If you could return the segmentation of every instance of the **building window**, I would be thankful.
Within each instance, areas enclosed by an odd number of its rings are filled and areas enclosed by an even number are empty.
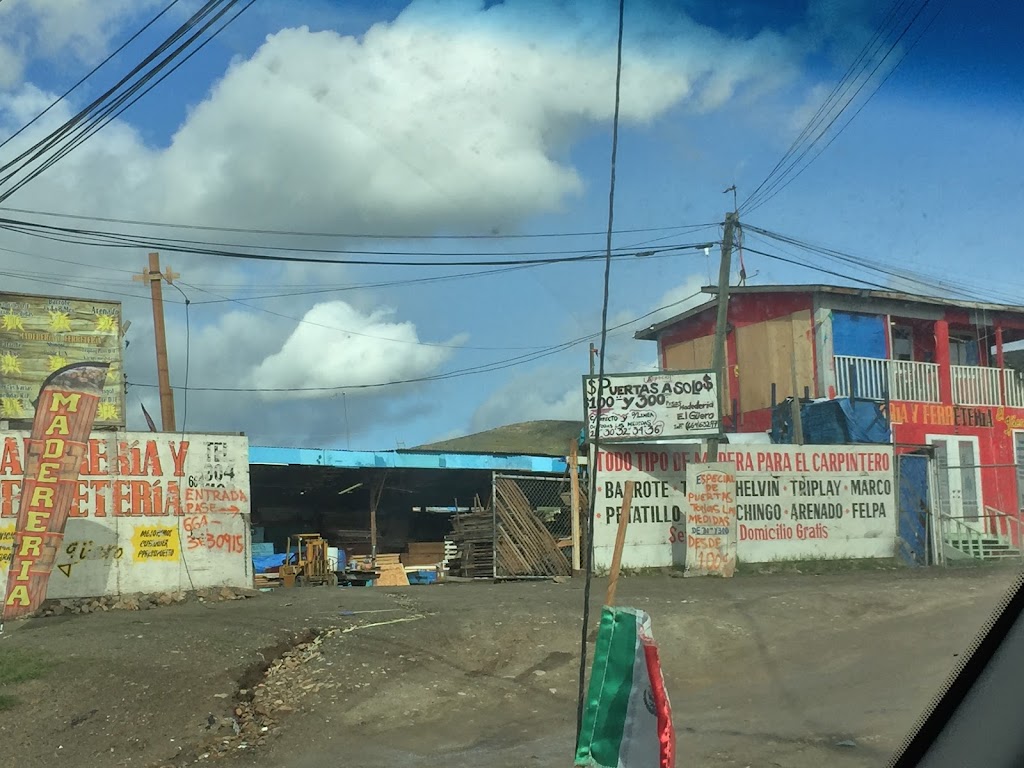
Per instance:
[[[975,366],[980,364],[978,344],[976,339],[967,337],[960,337],[950,336],[950,362],[952,365]]]
[[[910,361],[914,360],[914,348],[913,329],[906,326],[892,326],[892,348],[891,355],[893,360]]]

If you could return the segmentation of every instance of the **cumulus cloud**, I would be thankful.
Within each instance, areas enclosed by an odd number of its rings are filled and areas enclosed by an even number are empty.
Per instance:
[[[0,88],[9,88],[20,83],[26,61],[30,58],[58,61],[63,65],[73,62],[90,65],[97,63],[108,51],[112,36],[122,29],[124,24],[156,8],[161,0],[7,0],[0,4]]]
[[[459,342],[458,338],[436,344],[424,344],[419,340],[414,324],[407,322],[389,322],[385,319],[394,313],[383,309],[365,315],[341,300],[314,305],[278,350],[265,357],[246,378],[251,386],[266,389],[291,389],[294,393],[272,393],[277,397],[288,394],[303,397],[323,397],[324,393],[300,391],[315,388],[357,387],[383,382],[398,382],[430,375],[452,355]]]
[[[277,30],[249,57],[238,57],[200,103],[182,110],[182,122],[165,145],[154,145],[129,122],[116,120],[10,200],[19,207],[192,223],[389,234],[508,231],[535,214],[555,212],[584,191],[588,182],[569,155],[578,137],[611,119],[614,72],[614,2],[519,0],[490,4],[469,0],[415,0],[392,22],[377,24],[358,37],[301,28]],[[464,339],[427,339],[400,304],[391,314],[379,310],[380,296],[370,293],[359,300],[319,303],[309,296],[259,304],[277,316],[229,304],[191,308],[189,362],[191,385],[295,388],[379,382],[428,375],[444,368]],[[623,79],[623,126],[648,124],[683,103],[701,111],[718,108],[741,90],[770,87],[793,75],[804,49],[782,35],[767,31],[749,38],[731,38],[655,2],[630,5]],[[121,34],[158,5],[157,0],[5,0],[0,3],[0,126],[8,134],[48,105],[54,96],[22,81],[27,57],[92,64]],[[124,306],[134,324],[125,365],[130,379],[141,384],[156,381],[151,348],[141,341],[152,330],[143,286],[129,282],[144,256],[137,252],[69,250],[43,242],[5,235],[4,248],[91,262],[94,267],[60,265],[68,284],[62,292],[87,293],[71,281],[137,295]],[[323,399],[329,418],[298,396],[265,402],[265,412],[254,414],[246,398],[206,391],[191,398],[189,422],[208,428],[278,429],[296,443],[326,428],[341,434],[339,398]],[[193,301],[204,298],[188,285],[285,281],[294,268],[245,266],[176,254],[164,259],[186,275],[182,287]],[[505,413],[562,414],[576,409],[578,374],[561,369],[550,388],[531,391],[527,377],[500,390],[524,406]],[[360,395],[361,408],[348,411],[353,423],[409,416],[431,406],[406,390],[400,399],[375,390]],[[653,365],[654,350],[625,336],[609,343],[609,367],[624,370]],[[184,372],[185,328],[179,294],[167,291],[172,370]],[[3,162],[81,107],[73,102],[57,107],[32,133],[0,150]],[[492,421],[502,412],[482,407],[478,422]],[[57,290],[18,282],[17,290]],[[324,280],[310,268],[302,280]],[[106,270],[110,285],[97,276],[96,266]]]

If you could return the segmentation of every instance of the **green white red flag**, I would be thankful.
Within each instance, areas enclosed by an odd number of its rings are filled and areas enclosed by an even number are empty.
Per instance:
[[[641,610],[605,606],[602,612],[581,732],[574,765],[589,768],[675,768],[675,738],[669,699],[665,687],[657,648],[652,637],[650,616]]]

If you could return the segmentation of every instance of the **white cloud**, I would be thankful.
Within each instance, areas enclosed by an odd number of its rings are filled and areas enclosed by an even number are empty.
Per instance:
[[[274,228],[382,233],[508,230],[534,214],[556,211],[585,190],[586,180],[568,158],[577,135],[611,120],[614,70],[614,3],[508,0],[482,11],[480,1],[416,0],[392,23],[378,24],[359,38],[298,28],[275,31],[249,59],[238,59],[197,106],[188,110],[167,147],[148,144],[131,124],[118,119],[11,199],[10,205],[108,216]],[[392,315],[376,309],[377,296],[316,305],[310,296],[260,304],[306,323],[231,305],[201,307],[191,284],[326,280],[324,268],[267,268],[171,253],[163,259],[181,273],[192,301],[191,384],[295,388],[379,382],[428,375],[444,368],[462,339],[425,339],[400,305]],[[713,110],[744,88],[769,87],[790,76],[800,54],[792,44],[772,33],[734,40],[675,12],[656,13],[632,5],[627,30],[622,109],[624,126],[647,124],[682,103]],[[30,119],[54,99],[18,75],[27,55],[77,65],[95,61],[158,0],[5,0],[0,3],[0,125],[6,134]],[[325,414],[303,398],[278,399],[254,413],[251,398],[209,392],[193,394],[188,423],[206,428],[280,431],[292,443],[329,429],[341,435],[339,398],[321,399]],[[142,268],[141,251],[86,251],[5,234],[4,247],[92,262],[108,270],[109,284],[99,282],[96,268],[59,266],[61,275],[144,297],[125,271]],[[578,373],[569,371],[532,390],[530,376],[495,393],[507,392],[505,414],[523,412],[552,418],[578,410]],[[354,428],[432,408],[403,389],[401,402],[390,389],[366,391],[349,413]],[[126,367],[134,382],[155,382],[147,302],[126,302],[126,312],[134,321]],[[633,341],[627,334],[609,342],[608,365],[624,371],[654,364],[653,345]],[[183,313],[179,305],[167,304],[173,376],[180,384],[184,370]],[[32,133],[0,150],[2,163],[81,107],[73,102],[59,106]],[[478,417],[485,422],[502,416],[499,404]],[[18,283],[16,289],[43,292],[56,288]],[[40,269],[36,260],[19,262],[22,269]]]
[[[95,65],[108,51],[112,37],[120,31],[124,24],[156,8],[162,0],[7,0],[0,4],[0,88],[10,88],[20,83],[25,63],[29,58],[54,60],[64,67],[70,63]]]
[[[454,339],[437,346],[422,345],[412,322],[388,322],[384,319],[391,313],[383,310],[364,315],[342,300],[314,305],[277,352],[264,358],[246,378],[250,386],[268,389],[292,389],[295,397],[325,397],[331,393],[298,391],[318,387],[333,388],[413,379],[433,374],[451,355],[460,339]],[[279,398],[286,393],[272,393]]]

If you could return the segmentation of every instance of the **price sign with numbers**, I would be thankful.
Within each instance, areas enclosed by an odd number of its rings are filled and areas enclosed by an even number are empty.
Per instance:
[[[713,436],[720,433],[717,375],[711,371],[675,371],[608,374],[603,377],[587,376],[583,377],[583,396],[588,439],[595,440],[600,413],[600,439],[604,442],[637,442],[655,439],[682,439]]]

